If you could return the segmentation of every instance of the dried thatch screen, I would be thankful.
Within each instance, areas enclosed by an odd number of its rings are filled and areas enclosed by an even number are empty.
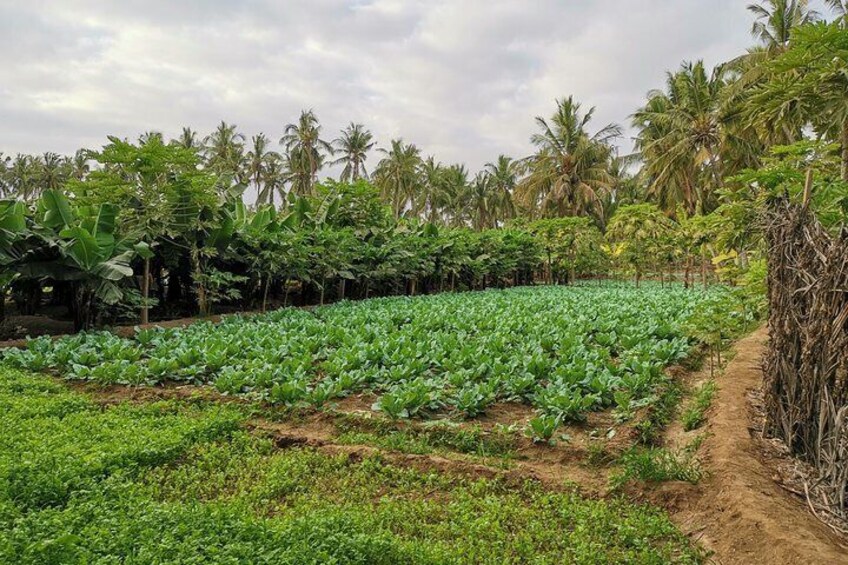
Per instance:
[[[848,506],[846,498],[848,483],[848,229],[835,236],[822,227],[811,211],[782,199],[771,206],[766,236],[768,245],[769,329],[770,342],[765,364],[766,433],[783,440],[794,454],[811,465],[818,476],[810,477],[817,503],[844,517]]]

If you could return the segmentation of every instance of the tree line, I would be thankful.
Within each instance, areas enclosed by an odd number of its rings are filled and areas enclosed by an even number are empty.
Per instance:
[[[848,29],[848,3],[828,0],[834,16],[828,22],[803,0],[772,0],[750,6],[756,45],[741,55],[710,70],[700,61],[683,63],[634,113],[635,153],[620,156],[615,145],[623,130],[616,124],[593,127],[593,111],[570,96],[558,100],[551,116],[536,118],[532,155],[519,158],[500,155],[474,175],[462,164],[443,164],[400,138],[381,148],[364,124],[351,123],[334,138],[327,137],[315,112],[306,110],[275,139],[262,133],[249,138],[224,121],[205,138],[187,127],[173,140],[151,131],[133,141],[111,137],[100,151],[80,150],[72,158],[55,155],[0,157],[0,262],[4,295],[11,291],[22,312],[33,312],[42,302],[46,290],[50,301],[69,305],[79,328],[103,319],[139,317],[146,322],[151,308],[166,316],[178,311],[208,313],[214,304],[264,305],[271,299],[287,302],[292,291],[300,302],[353,297],[569,280],[613,270],[635,276],[682,271],[685,281],[718,275],[735,281],[763,257],[757,214],[764,200],[778,193],[813,192],[817,212],[834,225],[848,213]],[[340,171],[338,179],[320,178],[331,165]]]

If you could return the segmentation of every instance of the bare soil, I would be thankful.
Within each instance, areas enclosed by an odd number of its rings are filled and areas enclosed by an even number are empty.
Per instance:
[[[720,564],[746,564],[795,565],[848,563],[848,545],[808,511],[805,501],[781,488],[775,480],[777,464],[773,450],[769,450],[753,424],[749,393],[762,385],[761,361],[767,340],[767,333],[764,327],[736,344],[736,356],[717,380],[719,388],[709,413],[709,436],[701,448],[700,455],[710,475],[695,487],[673,483],[661,487],[657,495],[672,513],[673,518],[683,530],[714,552],[713,560]]]

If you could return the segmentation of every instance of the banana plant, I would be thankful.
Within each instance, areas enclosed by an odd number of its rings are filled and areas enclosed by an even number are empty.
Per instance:
[[[79,207],[75,211],[70,202],[60,191],[46,190],[39,201],[31,231],[40,242],[39,250],[29,254],[32,260],[20,262],[17,268],[20,277],[34,279],[48,279],[71,282],[73,289],[75,328],[79,330],[91,327],[94,303],[114,304],[123,299],[124,292],[120,284],[123,280],[133,276],[133,270],[130,264],[133,258],[148,251],[146,244],[134,242],[131,238],[116,238],[115,221],[117,206],[106,204]]]

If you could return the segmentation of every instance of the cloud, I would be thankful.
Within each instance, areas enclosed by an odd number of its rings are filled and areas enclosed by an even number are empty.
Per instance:
[[[373,0],[343,1],[204,0],[170,1],[60,0],[5,3],[0,12],[0,150],[6,153],[55,151],[69,154],[79,147],[99,147],[110,134],[133,138],[149,129],[175,136],[184,124],[205,133],[222,119],[236,124],[247,136],[262,131],[275,140],[304,107],[315,109],[330,139],[350,121],[365,123],[385,147],[392,137],[403,137],[444,162],[465,162],[473,171],[502,153],[520,157],[529,153],[534,116],[551,114],[555,98],[573,94],[586,106],[597,106],[595,127],[615,122],[628,126],[629,118],[648,90],[662,85],[664,74],[684,61],[704,58],[710,65],[738,54],[751,43],[749,14],[738,0],[683,2],[679,0],[512,1],[508,0],[428,1]]]

